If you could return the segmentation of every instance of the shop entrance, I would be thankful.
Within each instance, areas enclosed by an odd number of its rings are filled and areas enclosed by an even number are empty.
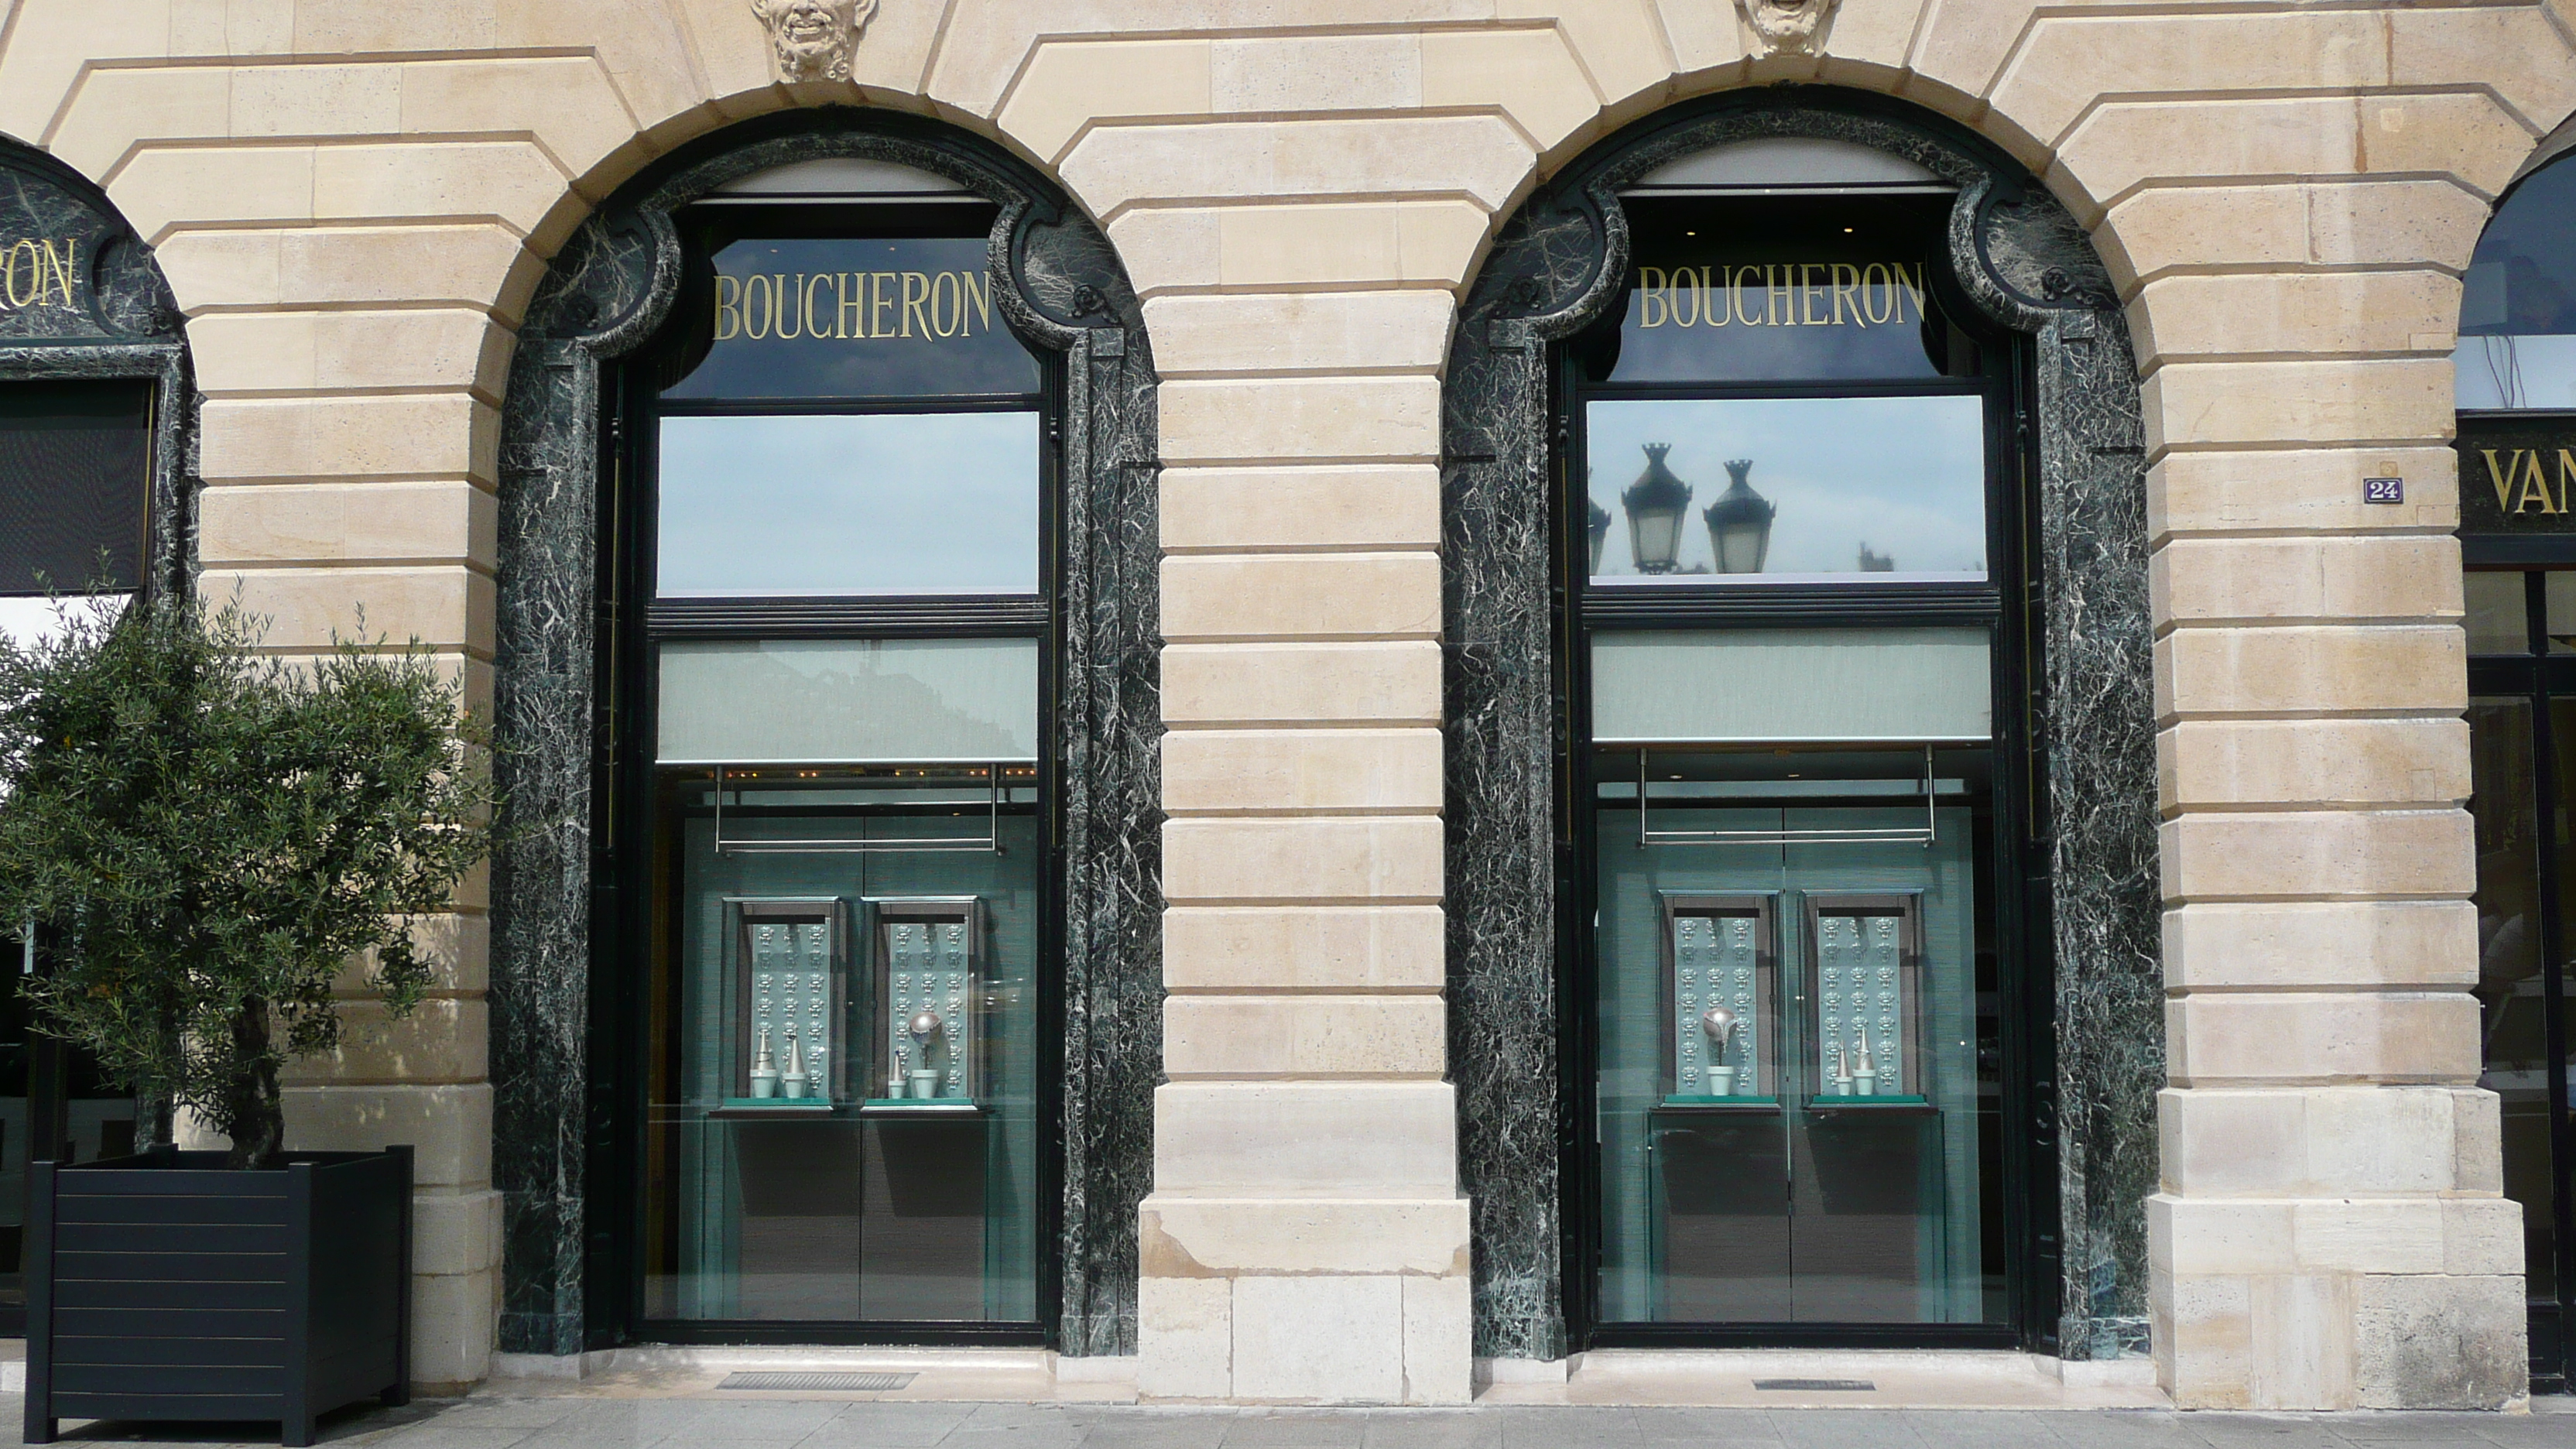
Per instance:
[[[1570,891],[1588,904],[1574,942],[1588,1144],[1594,1341],[1997,1341],[2014,1335],[2006,1277],[2007,1002],[2021,986],[2022,954],[2006,946],[2015,842],[1997,826],[2019,781],[2005,700],[2019,671],[2010,606],[2022,543],[2013,495],[2015,346],[1972,330],[1942,271],[1949,191],[1927,172],[1882,193],[1752,197],[1664,192],[1651,175],[1625,198],[1634,251],[1625,304],[1563,348],[1568,614],[1585,812]]]

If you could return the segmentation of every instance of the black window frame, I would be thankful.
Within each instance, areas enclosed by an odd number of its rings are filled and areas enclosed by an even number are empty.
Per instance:
[[[592,1076],[616,1100],[593,1119],[615,1124],[591,1149],[617,1179],[598,1198],[622,1204],[591,1244],[619,1298],[603,1316],[617,1341],[683,1344],[877,1344],[1042,1347],[1056,1342],[1062,1309],[1062,1139],[1051,1129],[1063,1116],[1064,926],[1063,799],[1057,719],[1063,639],[1064,354],[1015,337],[1037,363],[1035,392],[922,394],[891,398],[664,399],[674,368],[689,365],[688,320],[710,303],[714,253],[741,238],[988,237],[1001,208],[977,195],[901,199],[807,202],[710,196],[674,214],[688,255],[678,298],[662,335],[624,360],[602,384],[605,473],[601,481],[600,619],[597,660],[608,756],[599,765],[600,835],[611,844],[604,872],[619,883],[593,921],[592,1006],[618,1056]],[[1039,1122],[1033,1230],[1035,1318],[1027,1321],[883,1320],[688,1320],[646,1317],[648,1187],[643,1162],[651,1093],[649,993],[618,988],[651,980],[656,952],[653,883],[658,778],[653,756],[660,644],[694,640],[1028,638],[1040,643],[1036,803],[1000,808],[1039,819],[1035,1118]],[[659,421],[664,416],[801,416],[1036,411],[1039,571],[1034,594],[658,597],[655,587]],[[997,266],[994,287],[1010,284]]]
[[[1562,1287],[1570,1347],[1871,1347],[2046,1348],[2056,1341],[2058,1262],[2053,1150],[2016,1127],[2043,1111],[2055,1073],[2044,764],[2036,445],[2037,390],[2030,337],[1992,324],[1962,295],[1936,236],[1925,276],[1942,315],[1980,348],[1975,377],[1618,383],[1590,381],[1581,358],[1587,333],[1550,346],[1550,410],[1553,416],[1551,594],[1558,713],[1557,888],[1564,908],[1558,913]],[[1601,1314],[1602,1162],[1597,1122],[1600,1057],[1596,776],[1591,722],[1590,645],[1596,632],[1788,628],[1930,628],[1987,627],[1992,641],[1993,832],[1975,864],[1978,892],[1993,904],[2001,1132],[1979,1150],[2000,1153],[2004,1319],[2000,1324],[1679,1323],[1606,1320]],[[1985,399],[1987,564],[1984,581],[1845,582],[1592,584],[1589,563],[1586,411],[1595,400],[1977,395]],[[1618,327],[1628,307],[1612,302],[1596,327]]]

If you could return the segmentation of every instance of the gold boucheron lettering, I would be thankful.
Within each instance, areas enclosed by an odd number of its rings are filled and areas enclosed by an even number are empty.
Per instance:
[[[990,276],[974,272],[856,272],[715,274],[712,299],[712,330],[715,341],[918,339],[932,341],[977,336],[994,330]],[[0,247],[0,302],[15,308],[58,293],[69,306],[71,268],[29,243],[18,249]]]
[[[1662,267],[1646,265],[1638,267],[1633,324],[1640,328],[1754,326],[1856,326],[1911,325],[1922,320],[1925,297],[1921,264],[1830,262]]]

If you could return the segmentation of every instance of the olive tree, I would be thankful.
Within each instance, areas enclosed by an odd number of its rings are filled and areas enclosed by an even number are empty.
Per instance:
[[[289,1059],[331,1051],[343,1038],[335,986],[363,979],[398,1019],[415,1009],[432,977],[412,935],[419,918],[448,909],[456,881],[486,853],[492,798],[484,741],[454,686],[423,650],[340,641],[319,657],[288,661],[261,655],[258,624],[233,605],[214,610],[181,596],[116,607],[66,602],[50,638],[0,645],[0,929],[32,922],[53,944],[50,968],[25,986],[38,1029],[89,1049],[112,1080],[144,1097],[188,1107],[231,1140],[230,1167],[278,1167],[285,1151],[279,1071]]]

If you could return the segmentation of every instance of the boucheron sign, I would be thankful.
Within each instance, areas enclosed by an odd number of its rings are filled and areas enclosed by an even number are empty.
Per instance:
[[[1642,265],[1638,271],[1636,324],[1639,328],[1758,326],[1844,326],[1919,325],[1924,319],[1925,283],[1922,265],[1893,262],[1819,262],[1659,267]]]
[[[923,339],[934,341],[982,336],[995,330],[992,284],[986,271],[898,271],[717,273],[713,289],[713,339],[719,341]]]
[[[80,310],[75,281],[81,274],[80,240],[76,237],[14,237],[0,233],[0,315],[51,308],[73,313]]]

